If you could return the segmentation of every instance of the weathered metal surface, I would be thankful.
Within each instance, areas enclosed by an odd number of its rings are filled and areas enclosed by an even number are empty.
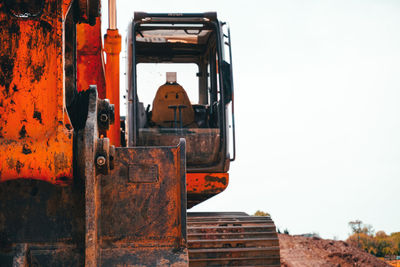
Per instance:
[[[106,249],[102,250],[102,266],[106,267],[113,266],[161,266],[184,267],[188,267],[188,262],[187,249],[177,250],[169,248],[159,247],[155,247],[151,248],[122,248]]]
[[[234,213],[230,212],[221,212],[219,213],[188,213],[188,237],[189,259],[189,266],[280,266],[279,242],[274,224],[270,217],[266,217],[250,216],[244,213],[238,212]]]
[[[76,0],[78,3],[80,18],[81,21],[93,25],[96,23],[96,19],[100,14],[99,15],[100,9],[100,1],[98,0]]]
[[[222,192],[227,188],[229,181],[229,173],[187,173],[187,189],[188,205],[188,209]]]
[[[87,24],[77,24],[77,89],[78,91],[87,90],[90,85],[96,85],[97,87],[99,98],[104,99],[106,98],[105,77],[105,72],[102,53],[101,19],[97,17],[95,26],[91,26]]]
[[[76,155],[77,167],[77,175],[83,179],[85,184],[85,266],[94,267],[98,265],[97,261],[98,257],[98,218],[100,202],[99,192],[100,192],[98,179],[96,175],[96,170],[95,159],[98,142],[98,129],[97,124],[98,118],[98,105],[97,92],[94,88],[89,91],[88,113],[85,128],[77,133],[77,151]]]
[[[100,265],[99,256],[99,221],[100,207],[102,202],[100,198],[100,191],[99,174],[108,174],[110,167],[110,163],[113,159],[110,156],[110,147],[108,138],[99,138],[99,129],[98,125],[100,109],[107,109],[104,100],[99,100],[97,94],[96,86],[90,86],[90,89],[87,91],[88,95],[87,117],[85,127],[77,132],[75,156],[77,167],[76,175],[82,179],[85,183],[85,193],[84,191],[85,205],[85,266],[90,267],[94,267]]]
[[[17,17],[24,15],[11,13],[7,6],[7,1],[0,2],[0,142],[0,181],[22,178],[38,179],[47,181],[54,184],[65,184],[70,182],[72,178],[72,129],[64,103],[64,49],[63,36],[66,11],[70,8],[70,1],[49,0],[44,2],[39,13],[31,17]]]
[[[206,170],[208,166],[213,165],[219,162],[221,158],[220,147],[220,129],[202,128],[188,128],[184,129],[158,128],[143,128],[139,129],[138,142],[137,146],[163,146],[172,144],[178,142],[180,138],[185,138],[187,145],[187,167],[189,171],[197,167],[203,166]],[[196,171],[199,172],[212,172],[211,171],[204,171]]]
[[[0,256],[6,260],[12,258],[13,262],[27,262],[27,266],[97,266],[98,252],[98,216],[100,203],[99,186],[95,165],[95,156],[97,152],[107,146],[107,142],[103,140],[99,142],[97,125],[98,117],[98,102],[95,86],[80,97],[88,97],[86,117],[84,128],[75,133],[75,156],[76,168],[74,174],[74,181],[71,186],[61,187],[55,186],[43,181],[37,181],[24,179],[7,182],[0,184],[0,190],[3,190],[0,203],[5,206],[0,209],[0,228],[5,232],[0,232],[1,239],[0,250]],[[25,248],[21,253],[21,246]],[[103,144],[100,149],[98,144]]]
[[[101,176],[101,203],[100,227],[101,265],[105,267],[109,264],[125,266],[135,264],[139,266],[186,266],[188,262],[186,244],[186,196],[184,138],[178,147],[115,148],[114,169],[108,175]]]
[[[20,244],[15,247],[10,253],[6,254],[0,252],[0,262],[1,266],[10,267],[36,267],[59,266],[84,266],[80,260],[80,256],[75,247],[66,245],[58,246],[52,246],[28,244]],[[26,250],[21,250],[18,248],[23,248]]]
[[[0,266],[12,266],[15,262],[26,263],[26,265],[15,265],[17,266],[82,266],[84,262],[84,211],[84,188],[81,180],[75,178],[73,185],[60,187],[44,181],[23,179],[6,181],[0,184]]]
[[[153,266],[188,266],[188,255],[186,241],[186,195],[185,142],[183,138],[178,147],[124,148],[110,149],[108,139],[99,139],[97,124],[99,102],[96,90],[93,88],[88,91],[88,109],[85,127],[76,133],[75,153],[76,165],[74,182],[71,186],[61,187],[42,181],[24,179],[8,181],[0,184],[0,262],[20,266],[125,266],[130,265]],[[96,167],[98,152],[103,153],[106,166],[110,166],[113,154],[114,168],[101,175]]]

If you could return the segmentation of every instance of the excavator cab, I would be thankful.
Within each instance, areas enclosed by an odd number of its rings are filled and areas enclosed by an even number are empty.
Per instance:
[[[230,161],[234,160],[235,152],[233,110],[233,86],[229,30],[226,24],[218,20],[216,13],[182,14],[155,14],[136,12],[128,33],[128,73],[128,117],[128,146],[166,146],[179,143],[179,138],[186,138],[186,155],[188,198],[188,206],[190,207],[223,191],[228,183],[228,172]],[[156,76],[143,81],[141,69],[149,70],[153,66],[155,70],[146,72]],[[166,82],[160,86],[158,77],[165,74],[157,72],[159,68],[166,71]],[[180,80],[185,80],[186,84],[180,84]],[[204,188],[205,184],[210,184],[210,188]],[[177,67],[180,71],[172,72]],[[234,137],[230,143],[230,135]]]

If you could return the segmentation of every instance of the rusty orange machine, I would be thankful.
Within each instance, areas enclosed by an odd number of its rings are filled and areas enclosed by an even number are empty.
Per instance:
[[[116,27],[115,1],[109,0],[109,28],[102,44],[100,10],[100,0],[2,0],[0,4],[0,266],[209,266],[248,265],[279,266],[279,246],[274,224],[269,217],[255,217],[239,212],[205,213],[187,213],[188,209],[224,191],[229,183],[229,164],[235,157],[232,65],[230,47],[230,34],[226,24],[218,20],[216,13],[172,14],[136,13],[129,27],[127,42],[127,115],[120,118],[119,56],[121,49],[121,38]],[[192,77],[196,84],[197,102],[191,99],[193,91],[179,84],[175,73],[168,71],[167,83],[157,85],[149,103],[142,99],[144,89],[140,80],[141,66],[149,64],[196,65],[196,72]]]

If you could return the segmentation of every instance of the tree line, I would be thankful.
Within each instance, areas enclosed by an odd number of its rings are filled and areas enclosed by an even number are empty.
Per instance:
[[[365,224],[361,221],[357,220],[355,221],[349,222],[349,226],[350,226],[352,230],[352,234],[348,237],[349,238],[345,241],[351,245],[356,246],[365,251],[369,253],[378,257],[382,257],[390,255],[400,255],[400,232],[396,232],[389,235],[382,231],[375,232],[372,226],[368,224]]]

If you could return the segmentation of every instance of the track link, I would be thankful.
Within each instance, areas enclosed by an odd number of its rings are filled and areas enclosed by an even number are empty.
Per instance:
[[[279,242],[275,226],[270,217],[251,216],[242,212],[220,212],[208,213],[188,213],[187,219],[189,258],[189,266],[193,267],[202,266],[280,266]]]

